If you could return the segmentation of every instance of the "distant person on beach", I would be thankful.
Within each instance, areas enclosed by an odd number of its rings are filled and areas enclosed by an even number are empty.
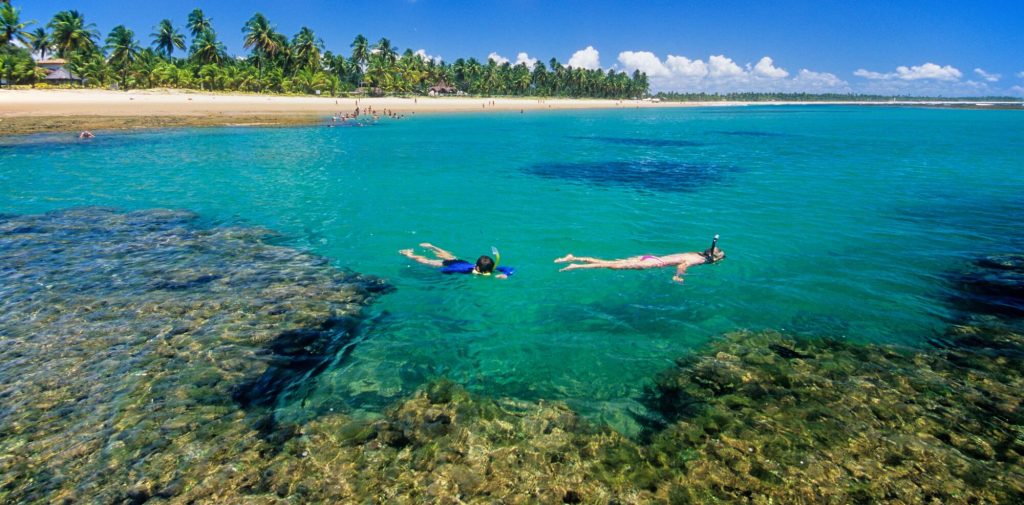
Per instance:
[[[672,280],[678,282],[684,282],[683,276],[689,266],[715,263],[725,258],[724,252],[717,247],[718,235],[715,235],[711,247],[700,253],[696,252],[679,253],[661,256],[645,255],[611,260],[589,257],[576,257],[571,254],[555,259],[554,263],[579,262],[570,264],[559,270],[561,271],[602,268],[611,269],[643,269],[662,268],[676,266],[676,272]]]
[[[478,258],[475,264],[459,259],[452,253],[428,243],[421,243],[419,246],[430,251],[436,258],[430,258],[415,254],[412,249],[404,249],[399,251],[400,254],[419,263],[439,268],[445,273],[469,273],[488,276],[494,274],[496,278],[507,278],[509,269],[502,267],[496,272],[496,261],[489,256],[483,255]]]

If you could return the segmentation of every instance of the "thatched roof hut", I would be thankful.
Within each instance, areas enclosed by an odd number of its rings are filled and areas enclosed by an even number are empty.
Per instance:
[[[49,70],[55,70],[60,68],[64,68],[67,64],[67,60],[60,58],[50,58],[52,59],[39,60],[35,63],[40,67]]]
[[[44,78],[44,82],[51,84],[81,84],[83,80],[62,66],[58,68],[50,71]]]
[[[458,89],[453,86],[450,86],[443,82],[442,82],[433,86],[428,89],[428,94],[431,96],[452,95],[458,93]]]

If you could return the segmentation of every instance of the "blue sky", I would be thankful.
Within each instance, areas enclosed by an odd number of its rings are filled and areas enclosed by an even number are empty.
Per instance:
[[[60,9],[78,9],[105,34],[116,24],[125,24],[147,43],[154,24],[164,17],[183,27],[188,13],[195,7],[204,9],[231,53],[241,54],[241,26],[255,11],[263,12],[282,32],[292,35],[302,26],[310,26],[325,42],[328,49],[347,54],[352,38],[360,32],[373,41],[385,36],[402,50],[409,48],[450,61],[460,57],[524,60],[557,58],[564,64],[625,70],[642,69],[650,75],[654,90],[709,91],[758,90],[801,91],[849,91],[889,94],[932,94],[955,95],[1005,94],[1024,95],[1024,1],[797,1],[725,2],[512,0],[503,2],[419,0],[335,1],[324,0],[163,2],[111,0],[13,0],[25,19],[46,22]]]

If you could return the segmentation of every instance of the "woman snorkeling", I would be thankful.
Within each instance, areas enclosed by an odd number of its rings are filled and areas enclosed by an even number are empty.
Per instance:
[[[671,280],[678,282],[684,282],[683,276],[689,266],[714,263],[725,258],[724,252],[716,246],[719,236],[715,234],[711,247],[702,252],[689,252],[672,254],[660,256],[646,255],[629,257],[629,258],[609,260],[591,257],[577,257],[571,254],[555,259],[554,263],[579,262],[570,264],[559,270],[564,271],[579,269],[605,268],[610,269],[642,269],[661,268],[675,266],[677,271]]]

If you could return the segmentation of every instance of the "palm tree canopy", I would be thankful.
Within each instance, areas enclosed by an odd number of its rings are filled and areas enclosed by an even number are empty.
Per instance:
[[[82,51],[90,51],[95,49],[99,34],[92,23],[86,24],[83,15],[75,10],[59,11],[48,25],[52,29],[51,39],[60,57],[67,57],[71,52]]]
[[[245,35],[243,42],[245,48],[252,49],[259,55],[264,55],[272,57],[281,50],[280,38],[267,18],[262,13],[256,13],[246,22],[242,30]]]
[[[374,47],[374,50],[379,53],[385,62],[393,65],[397,60],[397,53],[395,49],[388,38],[381,38]]]
[[[185,42],[184,37],[172,23],[170,19],[163,19],[155,28],[154,32],[149,35],[152,37],[152,46],[168,57],[172,56],[175,47],[181,50],[185,50]]]
[[[188,16],[187,27],[194,39],[204,32],[213,30],[212,23],[212,19],[206,16],[200,8],[195,8]]]
[[[352,61],[356,62],[358,65],[363,66],[368,62],[370,54],[369,44],[368,39],[361,34],[358,34],[350,46],[353,50],[351,56]]]
[[[15,8],[9,4],[2,4],[0,7],[0,37],[2,37],[1,45],[6,45],[12,43],[15,39],[25,45],[29,45],[31,41],[31,34],[25,29],[30,25],[34,24],[34,21],[30,21],[24,22],[20,20],[20,14],[21,10]]]
[[[307,27],[302,27],[292,40],[292,48],[294,57],[301,67],[311,69],[318,70],[321,65],[321,54],[325,45],[322,40],[317,38],[312,30]]]
[[[222,62],[225,58],[226,51],[224,45],[217,40],[216,33],[210,29],[199,34],[193,41],[191,49],[191,56],[198,62],[202,64],[213,64]]]
[[[39,54],[39,60],[45,60],[46,54],[51,48],[51,41],[50,36],[43,27],[38,27],[29,34],[31,42],[30,47],[32,51]]]
[[[134,37],[134,32],[123,25],[119,25],[114,27],[106,39],[106,48],[109,52],[109,57],[108,61],[116,66],[122,67],[129,65],[134,62],[141,49]]]

